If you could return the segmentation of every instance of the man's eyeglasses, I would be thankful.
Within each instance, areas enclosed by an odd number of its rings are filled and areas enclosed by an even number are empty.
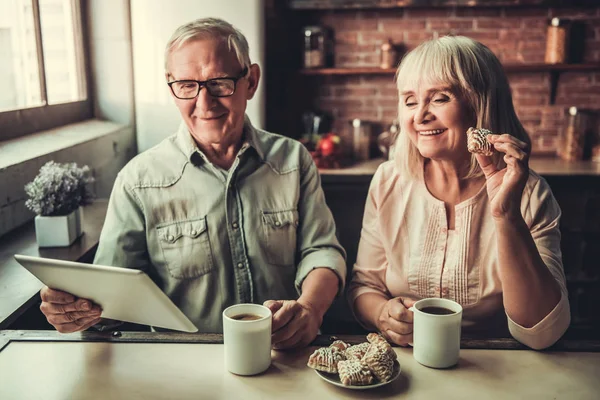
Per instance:
[[[194,99],[199,93],[204,86],[212,97],[227,97],[232,95],[235,93],[237,81],[244,77],[248,72],[248,67],[245,67],[237,77],[227,77],[210,79],[205,81],[189,80],[180,80],[169,82],[168,84],[174,96],[180,99]]]

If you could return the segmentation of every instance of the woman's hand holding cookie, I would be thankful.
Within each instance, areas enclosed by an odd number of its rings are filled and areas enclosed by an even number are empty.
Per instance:
[[[520,208],[522,194],[529,175],[529,169],[528,165],[530,149],[528,144],[508,134],[491,134],[486,137],[497,152],[504,153],[503,159],[506,164],[506,168],[498,169],[492,158],[476,153],[476,158],[486,178],[487,189],[492,215],[496,219],[512,219],[521,217]]]

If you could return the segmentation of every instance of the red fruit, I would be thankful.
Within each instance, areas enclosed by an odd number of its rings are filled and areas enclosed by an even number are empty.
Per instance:
[[[323,137],[319,142],[319,146],[318,146],[320,151],[323,156],[332,156],[335,151],[336,145],[334,141],[329,137]]]

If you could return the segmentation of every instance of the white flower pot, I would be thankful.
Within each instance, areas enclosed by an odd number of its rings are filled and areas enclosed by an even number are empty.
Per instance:
[[[65,216],[35,216],[35,223],[36,239],[39,247],[66,247],[71,245],[81,234],[81,208],[78,209]]]

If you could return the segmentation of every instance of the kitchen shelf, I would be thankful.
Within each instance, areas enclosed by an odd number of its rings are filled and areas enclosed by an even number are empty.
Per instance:
[[[600,63],[570,64],[555,64],[538,63],[534,64],[508,64],[503,67],[507,73],[532,72],[556,72],[579,71],[587,71],[600,70]],[[353,67],[351,68],[324,68],[304,69],[300,70],[300,74],[305,75],[391,75],[395,74],[396,68],[385,69],[376,67]]]
[[[550,72],[550,104],[554,104],[555,100],[560,73],[572,71],[600,71],[600,63],[562,64],[532,63],[534,64],[508,64],[504,65],[505,73],[525,73],[546,72]],[[340,76],[363,75],[393,75],[397,72],[395,68],[386,69],[375,67],[354,67],[350,68],[329,68],[301,69],[299,74],[307,76]]]

